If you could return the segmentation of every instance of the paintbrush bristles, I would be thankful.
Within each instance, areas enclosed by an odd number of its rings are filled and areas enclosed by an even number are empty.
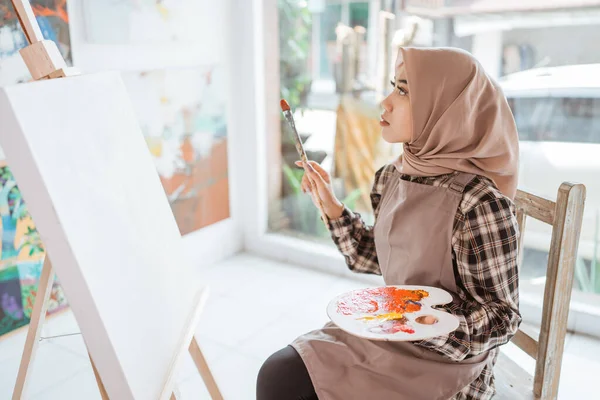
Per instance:
[[[282,99],[280,102],[281,109],[285,112],[290,110],[290,106],[289,105],[285,99]]]

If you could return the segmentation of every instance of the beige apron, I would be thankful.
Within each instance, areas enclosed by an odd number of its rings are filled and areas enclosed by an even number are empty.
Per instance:
[[[291,343],[301,356],[307,368],[319,399],[326,400],[372,399],[381,400],[448,400],[477,378],[487,364],[493,362],[493,354],[486,353],[458,363],[436,353],[408,342],[371,341],[350,335],[329,322],[321,329],[307,333]],[[422,285],[440,287],[455,295],[456,289],[452,256],[452,240],[454,219],[466,184],[471,181],[474,175],[457,173],[448,188],[415,183],[400,179],[400,173],[395,170],[383,194],[379,215],[374,228],[376,248],[379,262],[386,285]]]

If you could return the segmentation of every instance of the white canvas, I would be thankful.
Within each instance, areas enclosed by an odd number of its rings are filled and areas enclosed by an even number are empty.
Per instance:
[[[188,342],[182,346],[181,340],[199,285],[194,281],[192,268],[183,258],[180,234],[120,76],[116,73],[103,73],[23,84],[0,89],[0,142],[54,266],[109,396],[116,399],[158,399],[165,385],[170,387],[168,373],[181,349],[187,350]]]

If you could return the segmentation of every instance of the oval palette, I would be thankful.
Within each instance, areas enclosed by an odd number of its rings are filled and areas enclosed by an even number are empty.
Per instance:
[[[389,286],[361,289],[341,294],[330,301],[327,308],[327,313],[332,322],[345,331],[352,335],[372,340],[391,341],[413,341],[431,338],[449,333],[457,329],[459,325],[459,321],[455,316],[444,311],[434,309],[433,306],[446,304],[452,302],[452,296],[445,290],[433,287],[404,285],[406,286]]]

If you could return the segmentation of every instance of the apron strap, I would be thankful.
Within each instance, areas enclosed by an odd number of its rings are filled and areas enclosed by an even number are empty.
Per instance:
[[[467,173],[463,173],[459,172],[454,178],[448,187],[450,191],[451,191],[462,196],[462,195],[467,184],[471,182],[476,176],[475,174]]]
[[[380,204],[380,208],[383,204],[383,202],[391,188],[391,186],[395,186],[397,185],[393,184],[401,179],[401,174],[398,170],[397,168],[393,168],[391,176],[388,178],[381,194]]]

